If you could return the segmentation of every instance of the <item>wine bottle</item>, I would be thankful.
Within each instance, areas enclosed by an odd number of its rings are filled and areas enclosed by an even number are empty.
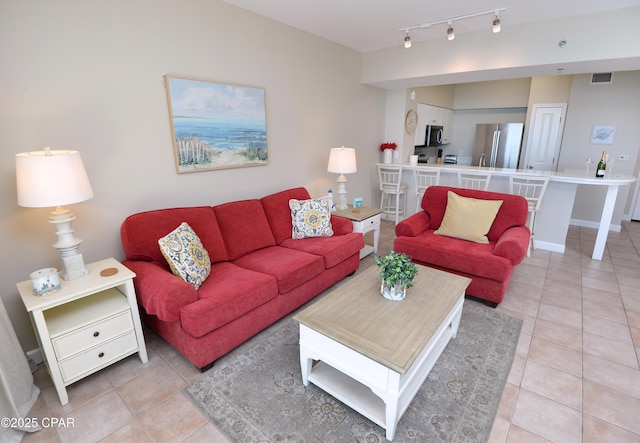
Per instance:
[[[602,156],[597,166],[596,171],[596,178],[603,178],[605,174],[606,164],[606,151],[602,151]]]

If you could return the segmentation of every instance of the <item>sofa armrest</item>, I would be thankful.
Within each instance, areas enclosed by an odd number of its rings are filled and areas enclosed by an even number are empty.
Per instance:
[[[345,235],[353,232],[353,223],[351,220],[341,217],[332,215],[330,219],[334,235]]]
[[[520,263],[526,255],[530,239],[530,231],[528,227],[524,226],[516,226],[506,230],[498,240],[492,254],[507,258],[512,264],[514,266]]]
[[[430,216],[424,211],[420,211],[405,219],[398,223],[395,228],[396,236],[400,236],[415,237],[428,230],[430,226]]]
[[[126,260],[122,263],[137,274],[134,280],[138,304],[142,306],[148,314],[157,316],[161,321],[175,321],[179,319],[181,308],[198,300],[198,295],[195,287],[156,263],[143,261]]]

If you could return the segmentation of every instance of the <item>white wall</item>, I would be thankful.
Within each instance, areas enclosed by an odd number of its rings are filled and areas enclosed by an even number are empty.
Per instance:
[[[640,93],[640,71],[615,72],[612,85],[593,85],[589,83],[590,75],[575,76],[571,84],[571,92],[558,167],[559,172],[567,168],[583,168],[584,158],[590,157],[597,161],[600,157],[602,150],[606,150],[610,156],[616,157],[620,154],[628,154],[631,158],[626,162],[617,161],[615,172],[637,176],[636,165],[640,151]],[[596,190],[591,187],[578,187],[572,218],[578,220],[595,222],[599,221],[598,211],[602,206],[604,199],[604,190]],[[599,145],[589,144],[593,125],[615,125],[617,129],[614,143],[610,145]],[[629,212],[630,201],[634,186],[621,188],[614,214],[614,220],[619,219]]]
[[[294,186],[306,186],[315,197],[336,186],[336,176],[326,172],[329,148],[344,145],[356,147],[359,173],[348,176],[350,197],[363,196],[365,204],[374,203],[371,185],[385,126],[385,91],[360,84],[361,54],[215,0],[112,0],[108,2],[23,0],[3,3],[0,14],[0,58],[4,61],[0,74],[0,234],[5,255],[0,268],[0,292],[24,349],[37,347],[29,321],[14,284],[27,279],[31,270],[58,265],[54,229],[46,222],[50,209],[20,208],[16,204],[15,153],[49,147],[80,150],[96,196],[92,200],[69,207],[78,216],[74,224],[77,236],[85,240],[80,248],[87,263],[110,256],[123,259],[118,230],[123,219],[134,212],[164,207],[214,204],[245,198],[253,198]],[[266,95],[269,166],[180,174],[176,174],[163,77],[167,74],[264,88]]]

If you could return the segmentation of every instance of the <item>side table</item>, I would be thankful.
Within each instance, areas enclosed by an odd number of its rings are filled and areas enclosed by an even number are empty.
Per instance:
[[[47,296],[34,296],[31,280],[18,283],[17,287],[23,302],[29,314],[46,364],[63,406],[68,403],[67,386],[134,353],[138,353],[143,364],[148,361],[133,282],[135,274],[112,257],[87,265],[88,275],[69,281],[61,280],[61,291]]]
[[[363,235],[368,232],[373,231],[374,242],[374,246],[366,245],[360,252],[360,259],[361,259],[372,253],[377,253],[378,249],[380,229],[381,215],[382,211],[378,208],[360,207],[355,209],[355,213],[351,204],[347,209],[333,211],[332,215],[348,219],[353,222],[353,228],[354,232],[361,232]]]

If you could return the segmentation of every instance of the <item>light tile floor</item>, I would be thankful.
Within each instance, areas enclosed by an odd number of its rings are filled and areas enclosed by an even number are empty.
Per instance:
[[[490,439],[490,443],[517,442],[640,442],[640,222],[624,223],[622,233],[610,233],[603,261],[590,260],[590,256],[595,240],[596,230],[571,227],[567,241],[567,251],[563,254],[537,250],[516,269],[505,300],[497,309],[524,320],[517,352]],[[149,363],[143,366],[135,355],[69,387],[69,404],[61,406],[46,370],[41,367],[35,374],[36,382],[43,392],[28,416],[35,417],[60,417],[72,419],[74,426],[51,428],[25,436],[24,443],[39,442],[227,442],[180,390],[200,376],[199,372],[170,346],[151,331],[146,331]],[[394,223],[383,221],[379,254],[384,255],[390,251],[394,237]],[[361,262],[361,266],[373,266],[375,258],[371,254]]]

